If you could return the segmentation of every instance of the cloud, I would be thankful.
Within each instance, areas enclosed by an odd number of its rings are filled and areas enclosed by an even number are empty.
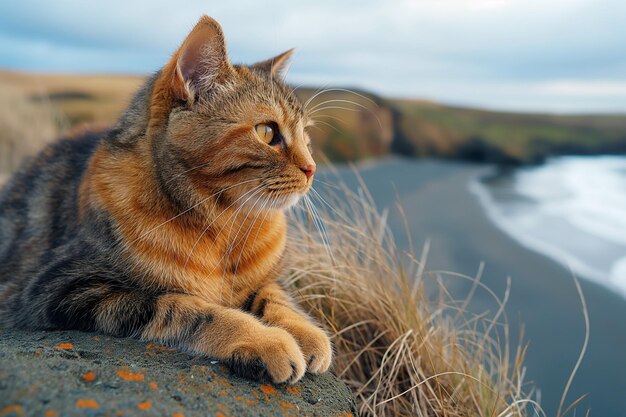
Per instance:
[[[416,97],[424,96],[440,101],[510,109],[564,111],[626,111],[626,92],[611,83],[626,83],[626,30],[621,17],[626,15],[626,3],[621,0],[605,0],[601,6],[594,0],[443,0],[342,1],[290,2],[276,0],[215,2],[199,1],[172,2],[139,0],[131,2],[119,0],[103,2],[23,0],[19,2],[3,2],[0,6],[0,66],[24,69],[89,72],[152,72],[165,62],[201,14],[210,14],[223,24],[233,61],[254,62],[295,46],[298,52],[290,71],[290,80],[297,82],[343,84],[376,90],[380,93]],[[568,81],[598,85],[604,83],[609,94],[595,95],[591,89],[578,89],[577,97],[593,97],[588,106],[582,99],[572,107],[571,93],[561,88],[538,88]]]

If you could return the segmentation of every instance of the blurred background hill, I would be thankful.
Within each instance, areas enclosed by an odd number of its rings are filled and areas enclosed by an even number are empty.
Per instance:
[[[332,90],[314,97],[308,107],[315,107],[318,124],[311,130],[314,146],[332,161],[338,162],[370,159],[393,154],[410,157],[435,157],[502,164],[521,164],[536,163],[556,155],[586,155],[626,153],[626,115],[565,115],[500,112],[450,106],[424,100],[384,97],[362,90],[346,91],[341,88],[328,88]],[[45,141],[85,125],[109,126],[113,123],[125,108],[131,96],[144,80],[143,76],[47,74],[0,71],[0,156],[0,170],[5,173],[12,171],[22,156],[39,148]],[[304,102],[322,90],[301,86],[295,91]]]

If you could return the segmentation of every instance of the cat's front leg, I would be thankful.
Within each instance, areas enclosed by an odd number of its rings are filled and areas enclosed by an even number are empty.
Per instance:
[[[44,320],[39,320],[42,327],[101,331],[115,336],[126,337],[130,336],[163,343],[226,362],[230,365],[232,371],[242,376],[260,379],[268,378],[275,383],[294,382],[300,379],[306,371],[306,363],[299,345],[290,333],[278,327],[267,326],[251,315],[238,310],[210,303],[197,296],[177,293],[157,293],[113,283],[110,279],[70,277],[58,274],[56,269],[50,271],[34,289],[36,298],[45,308],[34,310],[29,322],[35,322],[34,317],[43,314]]]
[[[179,294],[171,294],[160,297],[155,317],[142,332],[142,338],[154,340],[176,341],[189,350],[227,362],[234,374],[253,379],[271,379],[274,383],[296,382],[304,375],[306,364],[302,351],[293,336],[282,328],[267,326],[251,315],[238,310],[209,303],[198,297]]]
[[[313,373],[321,373],[327,371],[331,364],[333,356],[332,346],[328,335],[304,312],[293,302],[285,290],[278,283],[274,282],[265,286],[252,295],[249,300],[248,305],[250,312],[261,318],[266,323],[272,326],[278,326],[289,331],[297,341],[301,348],[307,363],[307,370]]]

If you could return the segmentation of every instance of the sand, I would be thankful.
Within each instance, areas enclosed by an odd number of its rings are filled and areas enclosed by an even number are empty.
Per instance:
[[[448,162],[391,159],[365,167],[361,173],[380,208],[391,207],[398,194],[408,218],[414,245],[419,253],[426,241],[431,242],[427,269],[453,271],[474,276],[482,260],[486,263],[482,281],[502,297],[506,289],[507,277],[511,276],[511,291],[506,310],[513,336],[517,336],[523,327],[525,334],[524,341],[529,342],[527,358],[527,380],[535,383],[542,393],[542,404],[548,415],[554,415],[564,387],[580,352],[584,337],[584,322],[581,305],[570,271],[543,255],[527,249],[496,227],[486,215],[478,200],[468,189],[468,183],[486,171],[489,167]],[[594,283],[583,279],[581,283],[589,308],[591,327],[589,347],[568,397],[571,401],[586,393],[590,393],[578,409],[576,416],[591,408],[593,416],[626,416],[626,349],[626,299]],[[390,222],[399,244],[408,245],[401,219],[394,210],[390,212]],[[472,308],[478,311],[498,308],[485,293],[477,292]],[[469,289],[456,281],[455,292],[462,295]],[[356,181],[348,180],[351,186],[356,186]],[[344,175],[350,169],[342,168]]]

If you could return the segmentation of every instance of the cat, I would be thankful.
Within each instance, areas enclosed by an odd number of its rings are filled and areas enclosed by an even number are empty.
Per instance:
[[[333,352],[328,335],[294,302],[280,282],[288,228],[284,212],[309,190],[316,170],[306,129],[312,123],[301,104],[282,79],[293,50],[250,66],[230,64],[221,27],[213,18],[203,16],[168,62],[142,86],[116,124],[104,133],[89,133],[56,141],[23,166],[0,193],[0,325],[34,329],[77,329],[158,342],[225,362],[236,375],[280,383],[295,383],[307,372],[322,373],[330,368]]]

